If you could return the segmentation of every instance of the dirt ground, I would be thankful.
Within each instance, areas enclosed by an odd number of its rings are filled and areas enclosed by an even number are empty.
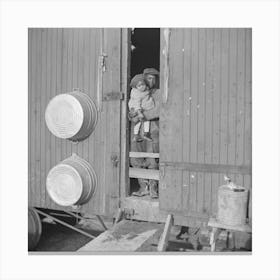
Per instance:
[[[34,250],[36,252],[74,252],[89,242],[91,238],[83,235],[71,229],[56,223],[52,223],[48,220],[42,222],[42,234],[39,242],[37,246]],[[189,233],[184,233],[179,237],[178,237],[181,227],[173,226],[171,231],[167,251],[172,252],[210,252],[209,241],[209,236],[205,233],[206,231],[197,233],[197,229],[189,228]],[[84,220],[75,226],[95,236],[101,234],[104,230],[97,220],[92,219],[90,220]],[[232,244],[230,238],[227,244],[226,236],[224,235],[216,242],[216,251],[225,252],[232,251]],[[248,241],[244,243],[244,239],[237,238],[237,247],[234,251],[251,251],[251,246]],[[145,246],[144,252],[155,252],[157,248],[156,241]],[[112,221],[105,221],[106,226],[109,228],[113,225]],[[138,226],[143,225],[143,228],[147,227],[147,222],[138,223]],[[163,224],[160,225],[163,229]]]

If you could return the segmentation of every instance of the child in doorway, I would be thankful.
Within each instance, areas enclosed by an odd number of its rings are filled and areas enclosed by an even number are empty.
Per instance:
[[[144,121],[144,116],[142,112],[152,109],[154,106],[154,101],[150,94],[150,93],[145,82],[143,74],[135,75],[131,81],[130,85],[132,88],[128,105],[131,114],[139,117],[140,121],[134,125],[134,134],[133,141],[139,142],[145,140],[152,141],[150,134],[150,121]],[[144,133],[142,138],[139,134],[142,123],[143,125]]]

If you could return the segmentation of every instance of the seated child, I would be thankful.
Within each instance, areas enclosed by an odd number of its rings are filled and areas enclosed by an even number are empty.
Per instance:
[[[144,131],[143,138],[149,141],[152,141],[150,134],[150,121],[143,121],[144,116],[141,112],[152,109],[154,106],[154,101],[150,94],[144,79],[143,74],[139,74],[135,75],[131,81],[130,85],[132,88],[128,105],[130,113],[134,113],[139,117],[141,121],[135,124],[134,129],[134,135],[133,140],[138,142],[143,141],[139,134],[141,126],[143,125]]]

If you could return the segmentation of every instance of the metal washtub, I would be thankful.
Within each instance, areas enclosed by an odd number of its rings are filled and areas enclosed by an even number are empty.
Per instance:
[[[93,131],[96,125],[97,121],[97,112],[96,105],[88,95],[82,92],[78,91],[74,91],[69,93],[60,94],[51,99],[47,106],[45,113],[45,118],[46,124],[48,128],[56,137],[73,141],[79,141],[83,140],[89,136]]]
[[[95,193],[97,186],[97,177],[94,170],[90,164],[86,161],[75,154],[72,155],[72,156],[64,160],[60,163],[52,168],[47,175],[46,184],[47,191],[52,200],[59,205],[64,206],[68,206],[81,205],[87,203]]]

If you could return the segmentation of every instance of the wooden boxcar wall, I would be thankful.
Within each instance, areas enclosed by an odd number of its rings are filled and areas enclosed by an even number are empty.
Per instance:
[[[251,92],[252,40],[251,29],[168,29],[162,30],[161,43],[162,48],[161,59],[161,73],[162,105],[160,119],[160,154],[161,170],[160,193],[160,205],[161,209],[180,213],[188,217],[205,219],[211,215],[215,215],[217,206],[217,191],[219,186],[225,184],[224,175],[228,176],[236,183],[251,189],[251,153],[252,149],[251,132]],[[251,204],[248,211],[251,218]]]
[[[34,206],[55,209],[65,209],[65,207],[60,207],[51,200],[46,191],[46,177],[50,169],[64,159],[75,153],[89,162],[96,171],[98,183],[96,195],[80,210],[86,212],[104,214],[111,214],[118,208],[119,186],[119,166],[114,167],[111,160],[111,155],[120,155],[120,100],[101,101],[104,94],[112,92],[120,92],[121,68],[121,29],[115,29],[29,29],[28,37],[29,43],[29,51],[28,55],[29,67],[29,150],[29,205]],[[67,140],[63,140],[56,137],[47,129],[44,116],[47,104],[56,94],[71,92],[74,88],[79,88],[90,96],[99,108],[97,125],[90,137],[81,142],[75,144]],[[103,52],[107,55],[105,59],[106,67],[105,72],[100,75],[100,56]]]

